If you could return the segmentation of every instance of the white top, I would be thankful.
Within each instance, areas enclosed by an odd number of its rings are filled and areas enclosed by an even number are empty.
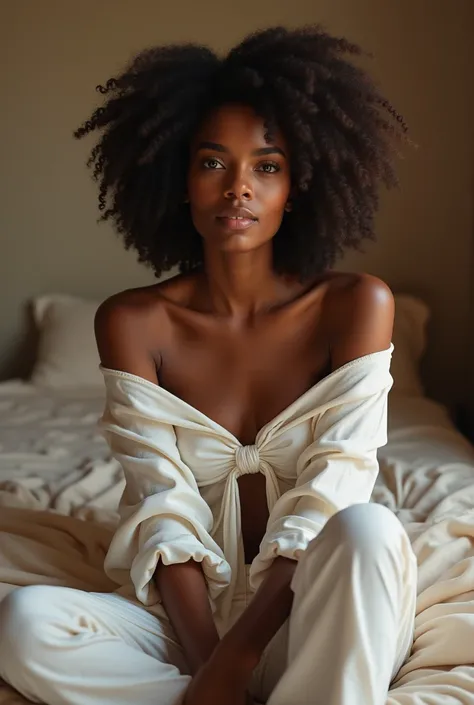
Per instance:
[[[241,475],[261,472],[265,476],[269,518],[266,532],[250,571],[251,585],[257,588],[277,555],[297,559],[334,513],[350,505],[369,501],[378,472],[377,449],[387,442],[387,397],[393,381],[389,370],[393,345],[389,349],[361,357],[342,366],[317,383],[260,430],[253,445],[243,446],[234,435],[204,414],[163,388],[136,375],[102,367],[106,386],[106,406],[100,425],[114,455],[124,468],[126,484],[120,505],[121,519],[105,561],[105,569],[110,578],[122,586],[133,584],[137,597],[144,605],[154,605],[160,598],[153,577],[159,559],[168,564],[185,562],[191,559],[201,562],[208,584],[210,599],[220,624],[224,624],[229,616],[237,573],[244,568],[238,479]]]

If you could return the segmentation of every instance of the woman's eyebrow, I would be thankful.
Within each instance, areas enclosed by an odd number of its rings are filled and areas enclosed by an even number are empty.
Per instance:
[[[276,153],[280,154],[286,158],[285,152],[280,148],[276,146],[270,146],[262,148],[258,148],[251,153],[255,156],[261,156]],[[228,153],[229,151],[224,145],[217,143],[209,141],[204,141],[198,144],[197,149],[208,149],[224,153]]]
[[[204,141],[200,143],[199,144],[197,148],[198,149],[208,149],[216,151],[223,152],[227,153],[229,151],[224,145],[217,143],[209,141]]]
[[[261,148],[254,150],[253,154],[256,156],[267,155],[274,153],[276,153],[280,154],[284,157],[286,158],[286,155],[284,151],[280,148],[276,146],[268,146],[270,147]]]

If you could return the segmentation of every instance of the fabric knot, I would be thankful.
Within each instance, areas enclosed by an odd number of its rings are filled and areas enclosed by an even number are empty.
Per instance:
[[[260,472],[260,458],[258,449],[256,445],[239,446],[236,451],[236,465],[239,471],[243,474],[254,474]]]

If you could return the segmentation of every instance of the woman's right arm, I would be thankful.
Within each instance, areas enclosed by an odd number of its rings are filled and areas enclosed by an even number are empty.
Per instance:
[[[206,582],[200,564],[192,560],[182,564],[166,565],[160,562],[155,573],[155,579],[167,614],[186,655],[191,674],[195,675],[202,665],[207,662],[219,642],[219,638],[210,607]]]
[[[190,669],[193,674],[206,662],[219,641],[210,606],[207,583],[202,568],[202,563],[191,559],[185,562],[166,565],[159,559],[154,576],[154,581],[158,589],[162,602],[179,641],[184,649]],[[134,374],[158,385],[157,362],[151,352],[148,318],[149,314],[123,301],[122,294],[105,301],[97,311],[95,322],[95,332],[100,359],[104,367]],[[157,318],[153,316],[154,328],[156,332]]]

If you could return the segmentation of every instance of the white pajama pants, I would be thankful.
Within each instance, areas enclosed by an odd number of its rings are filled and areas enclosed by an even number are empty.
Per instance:
[[[293,578],[294,603],[290,617],[268,646],[254,674],[250,689],[256,700],[273,705],[384,705],[391,682],[411,649],[416,599],[416,561],[408,538],[400,522],[388,509],[376,504],[360,504],[339,512],[327,524],[300,559]],[[158,618],[141,606],[115,594],[87,593],[69,588],[34,586],[17,589],[0,604],[0,676],[32,701],[55,705],[179,705],[190,679],[184,655],[168,622]],[[252,595],[243,576],[236,601],[236,609],[242,610]]]

